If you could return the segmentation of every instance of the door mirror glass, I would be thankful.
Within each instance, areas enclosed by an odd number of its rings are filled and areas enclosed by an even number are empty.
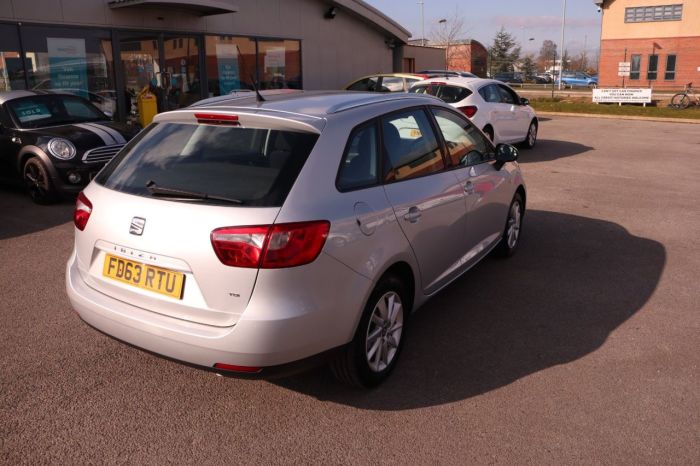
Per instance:
[[[530,104],[529,99],[525,98],[520,98],[520,104],[524,106],[526,106]]]
[[[518,157],[518,150],[514,146],[507,144],[499,144],[496,149],[496,161],[503,163],[516,161]]]

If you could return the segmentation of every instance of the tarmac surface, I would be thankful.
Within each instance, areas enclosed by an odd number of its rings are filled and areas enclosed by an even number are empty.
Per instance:
[[[520,251],[510,260],[487,259],[438,295],[413,317],[399,365],[388,382],[371,392],[341,387],[324,368],[276,382],[226,378],[150,354],[114,340],[89,327],[72,311],[64,291],[64,268],[73,244],[72,203],[35,207],[20,190],[0,187],[0,464],[148,463],[157,464],[700,464],[700,189],[700,132],[696,125],[549,116],[542,121],[538,147],[521,151],[521,163],[528,185],[528,207]]]

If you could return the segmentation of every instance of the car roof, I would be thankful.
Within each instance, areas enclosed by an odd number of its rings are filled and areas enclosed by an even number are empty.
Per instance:
[[[12,91],[0,92],[0,104],[3,104],[9,101],[25,97],[28,97],[40,95],[64,95],[74,97],[81,97],[74,94],[65,92],[53,92],[41,90],[14,90]]]
[[[471,88],[478,85],[489,83],[505,84],[497,80],[474,77],[455,77],[451,76],[447,77],[442,77],[435,77],[418,82],[413,85],[413,87],[425,84],[436,83],[442,83],[455,86]]]
[[[348,91],[322,91],[279,90],[275,91],[262,91],[261,95],[266,99],[262,103],[257,100],[254,91],[232,96],[222,96],[203,100],[192,105],[187,109],[219,109],[223,110],[234,109],[253,109],[257,111],[277,112],[281,113],[302,115],[319,118],[324,118],[343,111],[358,107],[379,104],[385,102],[405,100],[417,105],[428,103],[433,103],[440,100],[430,96],[420,96],[416,94],[400,93],[387,93]]]

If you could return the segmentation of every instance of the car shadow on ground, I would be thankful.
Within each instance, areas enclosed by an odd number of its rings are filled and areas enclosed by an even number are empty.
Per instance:
[[[596,219],[545,211],[528,211],[524,231],[518,254],[507,260],[487,259],[437,295],[413,316],[407,334],[406,346],[394,373],[382,386],[370,391],[347,388],[335,382],[329,370],[323,369],[272,382],[283,387],[324,400],[369,410],[404,410],[444,404],[469,398],[504,386],[536,372],[579,359],[601,347],[612,332],[637,312],[647,301],[657,286],[666,261],[666,250],[659,242],[634,236],[618,224]]]
[[[593,150],[595,148],[585,145],[567,141],[543,139],[539,139],[533,149],[529,150],[520,150],[518,159],[518,163],[545,162],[577,155]]]
[[[69,196],[59,202],[49,205],[38,205],[33,202],[28,194],[23,188],[12,185],[0,184],[0,240],[16,237],[44,230],[72,221],[72,216],[75,200]]]

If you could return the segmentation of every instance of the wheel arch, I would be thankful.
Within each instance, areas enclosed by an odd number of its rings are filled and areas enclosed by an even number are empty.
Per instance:
[[[29,158],[34,157],[39,158],[44,164],[52,179],[58,179],[58,174],[49,156],[40,147],[29,145],[21,149],[17,157],[17,167],[18,173],[22,174],[24,165]]]

